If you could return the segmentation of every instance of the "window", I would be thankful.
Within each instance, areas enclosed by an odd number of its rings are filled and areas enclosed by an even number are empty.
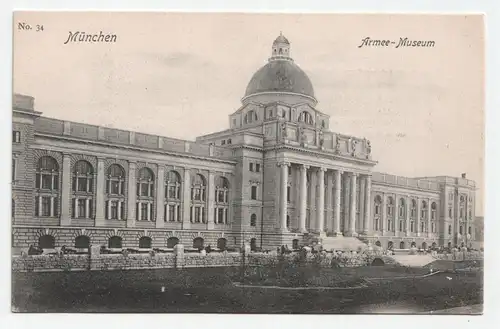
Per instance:
[[[232,140],[230,139],[228,139],[227,142],[227,144],[232,144]]]
[[[313,124],[313,120],[312,116],[309,112],[305,111],[304,111],[300,113],[299,118],[299,122],[304,122],[304,123],[312,125]]]
[[[215,181],[215,199],[216,197],[215,213],[218,213],[215,223],[223,224],[224,223],[228,223],[229,221],[227,217],[228,210],[229,206],[229,182],[226,178],[222,176],[218,176]]]
[[[250,220],[250,226],[255,227],[257,224],[257,218],[256,214],[252,214]]]
[[[421,207],[422,205],[421,212],[421,219],[427,219],[427,202],[423,201],[422,202]]]
[[[80,235],[75,238],[75,248],[80,249],[90,248],[90,239],[88,236]]]
[[[387,199],[387,215],[391,217],[393,216],[393,212],[394,204],[393,198],[389,196]]]
[[[150,237],[146,236],[142,236],[139,240],[139,248],[144,249],[150,249],[152,245],[152,239]]]
[[[435,224],[433,221],[431,224],[431,232],[434,233],[435,233]]]
[[[92,165],[88,162],[84,160],[80,160],[75,163],[73,171],[72,186],[73,197],[72,202],[72,218],[92,218],[93,193],[94,171]]]
[[[253,172],[254,171],[253,167],[253,163],[251,161],[249,164],[249,171]]]
[[[16,143],[20,143],[21,141],[21,132],[19,131],[13,131],[13,142]]]
[[[425,232],[425,222],[422,221],[420,224],[420,232]]]
[[[437,209],[437,205],[434,201],[431,205],[431,218],[432,220],[436,220]]]
[[[378,194],[375,198],[375,214],[376,216],[380,216],[380,211],[382,200],[380,196]],[[343,193],[342,194],[343,196]]]
[[[255,165],[255,170],[256,172],[260,172],[260,165],[261,164],[257,163]]]
[[[200,237],[196,237],[198,238],[193,239],[193,248],[200,249],[202,249],[204,246],[204,239]]]
[[[286,217],[286,226],[289,230],[291,224],[290,217],[288,214]]]
[[[405,200],[402,198],[400,198],[399,203],[399,216],[400,218],[404,218],[405,214]]]
[[[106,199],[105,218],[107,219],[124,220],[125,198],[124,194],[125,188],[125,170],[120,165],[116,164],[111,164],[107,170],[106,193]]]
[[[244,118],[244,123],[246,124],[250,124],[259,120],[258,119],[256,112],[253,110],[249,110],[251,111],[248,111]]]
[[[404,221],[400,220],[402,221],[399,221],[399,230],[401,233],[404,229]]]
[[[471,235],[472,233],[472,228],[470,225],[468,228],[468,234]]]
[[[452,227],[450,224],[448,227],[448,234],[451,235],[452,233]]]
[[[192,189],[192,201],[205,201],[206,193],[206,183],[205,179],[202,175],[198,174],[196,174],[193,181],[191,191]]]
[[[291,198],[291,187],[289,186],[287,186],[287,193],[286,191],[287,195],[286,196],[287,202],[290,202]]]
[[[58,217],[59,184],[59,167],[57,161],[53,158],[49,156],[42,156],[39,160],[36,168],[35,187],[35,216],[42,217]]]
[[[179,174],[175,171],[169,171],[167,175],[166,183],[166,187],[165,194],[167,199],[171,199],[176,200],[180,199],[181,179]]]
[[[217,241],[217,249],[222,250],[222,251],[226,249],[227,241],[225,238],[219,238]]]
[[[138,197],[154,198],[154,175],[151,169],[144,167],[139,172],[139,174],[137,180],[137,190],[136,192]]]
[[[461,224],[459,227],[459,234],[462,235],[463,233],[463,227]]]
[[[410,221],[410,232],[414,232],[414,221]]]
[[[222,140],[221,143],[221,145],[225,145],[226,141],[227,140]]]
[[[257,200],[257,186],[251,186],[251,200]]]
[[[122,248],[122,238],[118,236],[113,236],[108,239],[108,248],[118,248],[118,249]]]
[[[412,199],[411,204],[411,218],[416,218],[416,211],[417,205],[416,200]]]
[[[12,220],[15,216],[15,201],[16,200],[12,199],[11,208],[11,214]]]
[[[38,242],[38,247],[44,249],[54,249],[55,247],[55,238],[51,235],[43,235],[39,237]]]
[[[452,218],[452,207],[449,207],[448,212],[449,218]]]
[[[167,240],[167,248],[173,248],[179,243],[179,239],[176,237],[169,237]]]

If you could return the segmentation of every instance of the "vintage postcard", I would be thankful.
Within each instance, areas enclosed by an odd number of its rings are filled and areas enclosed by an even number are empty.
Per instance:
[[[485,56],[483,15],[263,14],[131,12],[14,12],[13,35],[11,255],[13,312],[255,313],[332,314],[394,313],[413,314],[483,314],[483,248]]]

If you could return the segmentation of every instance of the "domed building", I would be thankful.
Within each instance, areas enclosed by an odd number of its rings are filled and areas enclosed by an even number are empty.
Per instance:
[[[14,249],[26,249],[31,245],[46,249],[63,246],[83,249],[99,244],[106,248],[169,249],[180,242],[187,248],[198,248],[208,245],[222,249],[239,247],[249,243],[252,249],[273,249],[284,244],[293,247],[319,241],[327,249],[357,249],[369,243],[388,249],[401,249],[469,245],[474,239],[475,183],[467,178],[442,176],[420,178],[402,177],[374,171],[377,162],[372,157],[372,145],[366,138],[338,133],[330,129],[329,116],[318,109],[313,84],[305,71],[292,60],[290,41],[280,33],[271,46],[271,54],[266,63],[250,77],[239,108],[229,115],[229,129],[200,137],[191,141],[48,118],[35,111],[33,97],[15,94],[13,101],[12,245]]]

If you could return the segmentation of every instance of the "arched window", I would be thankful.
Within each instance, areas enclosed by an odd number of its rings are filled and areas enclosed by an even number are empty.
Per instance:
[[[416,219],[416,217],[417,203],[415,199],[412,199],[411,202],[411,216],[409,216],[413,219]]]
[[[206,181],[204,177],[200,174],[196,174],[192,182],[191,191],[191,210],[190,219],[192,223],[206,223],[205,207],[206,193]]]
[[[54,249],[55,247],[55,238],[51,235],[43,235],[39,237],[38,242],[38,247],[44,249]]]
[[[437,212],[437,205],[434,201],[431,205],[431,220],[436,220]]]
[[[118,236],[113,236],[108,239],[108,248],[122,248],[122,238]]]
[[[250,220],[250,226],[255,227],[257,224],[257,218],[256,214],[252,214]]]
[[[150,249],[152,245],[152,239],[150,237],[146,236],[142,236],[139,240],[139,248],[142,249]]]
[[[227,240],[224,238],[219,238],[217,241],[217,249],[221,250],[225,250],[227,245]]]
[[[90,239],[89,237],[84,235],[80,235],[75,238],[75,248],[80,249],[90,248]]]
[[[388,250],[392,250],[394,246],[394,245],[393,241],[389,241],[388,244],[387,250],[388,248]]]
[[[394,206],[394,201],[392,197],[390,195],[387,199],[387,213],[388,217],[392,217],[394,214],[394,210],[393,212]]]
[[[309,112],[305,111],[302,111],[299,116],[299,122],[302,122],[311,125],[313,124],[313,120],[312,116]]]
[[[411,242],[411,248],[416,248],[416,242]]]
[[[136,220],[149,221],[154,220],[154,190],[155,186],[154,179],[154,174],[150,168],[144,167],[139,171],[137,179],[137,187]]]
[[[381,208],[382,200],[380,196],[378,194],[375,198],[375,212],[374,212],[376,216],[380,216],[381,212]]]
[[[459,234],[462,235],[463,233],[463,227],[461,224],[459,227]]]
[[[120,165],[116,164],[112,164],[107,171],[106,194],[105,215],[106,219],[115,219],[120,220],[124,219],[125,205],[125,198],[124,194],[125,186],[125,171]]]
[[[472,228],[470,225],[468,228],[468,234],[471,235],[472,233]]]
[[[253,110],[251,110],[247,112],[244,118],[244,123],[246,124],[250,124],[254,122],[258,121],[257,113]]]
[[[425,223],[426,222],[422,221],[420,223],[420,232],[424,232],[426,231],[425,228]]]
[[[255,251],[257,248],[257,240],[256,238],[252,238],[250,241],[250,245],[251,251]]]
[[[165,191],[164,220],[171,222],[181,222],[181,175],[176,171],[172,170],[167,173],[166,177],[165,186]]]
[[[87,161],[81,160],[76,162],[73,169],[72,186],[73,197],[72,200],[72,218],[93,218],[93,203],[94,171],[93,166]]]
[[[35,182],[35,217],[58,217],[59,185],[59,166],[56,160],[49,156],[44,156],[39,159],[37,164]]]
[[[229,224],[228,212],[229,214],[229,182],[226,178],[222,176],[218,176],[215,181],[215,189],[216,195],[214,215],[214,222],[217,224]]]
[[[402,241],[400,243],[400,249],[405,249],[405,243],[406,242]]]
[[[421,219],[427,219],[428,209],[428,205],[426,201],[422,201],[421,205],[422,209],[421,207],[421,213],[420,215]]]
[[[406,207],[405,199],[401,198],[400,197],[399,204],[399,208],[398,210],[399,218],[403,218],[405,217]]]
[[[204,239],[200,237],[197,237],[193,239],[193,248],[200,249],[202,249],[204,246]]]
[[[459,215],[460,219],[464,218],[465,214],[465,202],[466,198],[462,195],[460,197],[460,204]]]
[[[452,227],[450,224],[448,227],[448,234],[451,235],[452,233]]]
[[[299,240],[297,239],[293,239],[292,242],[292,249],[295,250],[299,249]]]
[[[167,240],[167,248],[173,248],[179,243],[179,239],[176,237],[169,237]]]

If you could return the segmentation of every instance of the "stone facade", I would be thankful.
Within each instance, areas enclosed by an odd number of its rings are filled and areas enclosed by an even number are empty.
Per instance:
[[[229,116],[231,128],[189,141],[48,118],[35,111],[33,97],[15,94],[13,105],[13,149],[12,220],[13,248],[26,248],[44,239],[44,247],[73,246],[77,237],[85,236],[90,244],[109,245],[112,237],[120,238],[121,247],[138,247],[140,238],[145,235],[151,239],[151,247],[165,247],[169,238],[174,237],[187,247],[204,245],[234,247],[249,243],[254,247],[269,249],[285,244],[290,246],[304,243],[312,234],[321,237],[349,236],[387,248],[408,248],[412,245],[425,246],[469,245],[474,238],[475,183],[465,177],[400,177],[373,171],[377,163],[372,157],[370,140],[329,131],[329,116],[318,109],[311,82],[305,81],[293,86],[295,79],[309,79],[291,60],[289,43],[280,41],[273,46],[267,75],[259,70],[259,78],[271,77],[277,66],[292,67],[278,80],[258,82],[253,78],[239,109]],[[271,86],[269,90],[261,90],[259,86]],[[298,93],[297,86],[308,86]]]

